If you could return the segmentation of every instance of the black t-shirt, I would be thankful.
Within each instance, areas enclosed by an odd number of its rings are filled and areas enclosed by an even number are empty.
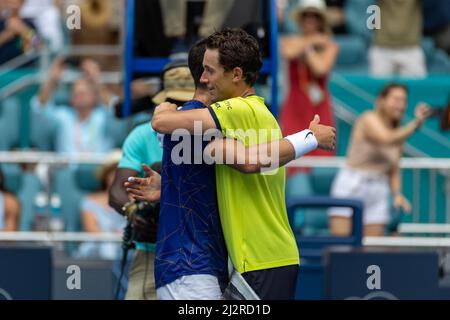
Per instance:
[[[10,60],[23,54],[23,49],[21,37],[17,36],[15,38],[7,42],[0,47],[0,65],[5,63]],[[6,26],[7,20],[0,18],[0,32],[6,31]],[[27,19],[22,19],[28,26],[34,30],[36,30],[33,23]]]

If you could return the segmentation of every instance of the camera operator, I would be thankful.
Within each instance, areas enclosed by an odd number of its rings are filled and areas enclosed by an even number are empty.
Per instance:
[[[109,204],[118,212],[126,216],[129,222],[124,232],[124,239],[125,253],[128,248],[133,247],[136,249],[132,264],[129,271],[128,280],[128,288],[125,300],[142,300],[155,299],[154,278],[153,273],[155,242],[157,226],[157,222],[153,219],[159,215],[159,211],[154,205],[132,201],[122,184],[131,176],[140,176],[145,172],[141,167],[141,163],[151,163],[159,159],[161,154],[159,143],[156,137],[148,136],[148,142],[144,140],[145,136],[141,134],[146,129],[142,126],[137,128],[130,134],[125,142],[123,149],[124,153],[116,173],[113,184],[109,192]],[[143,139],[139,144],[138,139]],[[148,162],[144,160],[153,160]],[[151,131],[151,127],[147,125]]]

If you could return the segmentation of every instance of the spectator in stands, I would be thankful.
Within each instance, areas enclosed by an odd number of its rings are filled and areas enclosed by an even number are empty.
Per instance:
[[[293,28],[286,17],[286,11],[287,11],[290,4],[290,1],[286,0],[277,0],[276,3],[277,15],[278,31],[282,34],[286,34],[290,33]]]
[[[446,108],[444,108],[441,119],[441,129],[442,131],[446,131],[450,130],[450,98]]]
[[[114,209],[109,206],[108,201],[108,193],[114,179],[118,164],[121,156],[121,152],[113,152],[105,163],[97,172],[97,177],[101,184],[101,191],[87,195],[83,200],[81,206],[81,219],[83,230],[89,233],[111,232],[113,233],[122,234],[126,221],[124,217],[117,214]],[[97,244],[88,242],[81,245],[79,249],[79,255],[83,257],[100,256],[101,258],[112,259],[117,258],[120,251],[120,244],[108,243]]]
[[[423,50],[421,46],[423,21],[422,14],[421,0],[378,0],[377,4],[380,8],[381,22],[381,28],[375,30],[373,44],[369,51],[370,73],[375,76],[388,76],[397,75],[411,77],[424,77],[427,73],[425,57]]]
[[[123,18],[120,14],[120,7],[125,2],[121,1],[101,0],[77,0],[71,2],[76,4],[80,7],[81,17],[81,28],[72,30],[70,33],[71,43],[75,45],[88,45],[103,46],[120,45],[120,34],[121,22]],[[109,54],[105,55],[100,53],[95,55],[101,65],[103,70],[113,71],[121,69],[119,56]]]
[[[57,52],[63,49],[64,44],[64,40],[62,26],[63,26],[61,14],[58,8],[54,5],[53,0],[41,0],[37,1],[29,0],[25,0],[25,1],[20,13],[21,17],[31,20],[36,27],[38,32],[47,43],[52,52]]]
[[[188,46],[186,41],[187,29],[186,31],[187,0],[160,0],[163,18],[164,28],[164,32],[166,36],[172,39],[174,44],[172,50],[172,54],[181,53],[186,53],[186,58],[187,56]],[[217,30],[221,28],[226,18],[228,13],[234,4],[234,0],[207,0],[205,6],[202,23],[197,34],[199,38],[205,38]]]
[[[31,21],[20,17],[20,11],[23,5],[23,0],[0,0],[0,65],[34,49],[39,48],[41,41],[35,27]]]
[[[334,34],[343,34],[347,32],[346,27],[346,20],[344,8],[346,4],[346,0],[326,0],[327,12],[327,16],[331,27]]]
[[[440,129],[443,131],[449,131],[450,129],[450,96],[446,107],[441,107],[433,108],[433,112],[432,116],[438,118],[440,123]]]
[[[0,168],[0,231],[12,232],[18,230],[20,211],[20,205],[18,199],[13,195],[6,190],[4,183],[5,183],[3,173]]]
[[[373,36],[373,30],[367,27],[367,23],[370,16],[367,12],[368,8],[372,8],[371,6],[375,5],[377,0],[346,0],[344,9],[346,20],[346,30],[352,35],[359,36],[368,46],[372,42]]]
[[[430,110],[425,104],[419,104],[415,110],[415,119],[404,126],[400,126],[407,104],[408,91],[406,87],[400,84],[388,84],[381,92],[377,100],[375,110],[367,112],[361,115],[354,124],[345,167],[340,170],[332,186],[331,196],[338,198],[360,198],[364,204],[363,223],[365,236],[382,236],[390,219],[389,204],[389,187],[393,196],[394,206],[406,212],[410,212],[411,208],[410,204],[402,193],[401,174],[399,165],[405,140],[418,130],[430,114]],[[352,211],[348,208],[330,208],[329,212],[330,218],[330,227],[333,235],[346,236],[350,234],[352,226],[351,219]]]
[[[293,13],[302,31],[302,35],[287,36],[281,39],[281,54],[289,63],[289,91],[281,112],[281,123],[284,135],[289,135],[309,126],[310,121],[317,113],[320,117],[321,121],[324,125],[334,126],[330,95],[327,84],[329,75],[334,66],[338,52],[338,47],[331,37],[325,13],[325,3],[321,0],[303,0]],[[317,149],[310,154],[318,156],[335,155],[331,152]]]
[[[424,28],[425,34],[431,36],[435,40],[436,46],[444,50],[450,55],[450,2],[447,0],[428,0],[423,2]]]
[[[56,125],[56,152],[75,154],[82,152],[101,153],[110,151],[113,144],[112,139],[107,134],[107,127],[114,116],[113,112],[109,106],[109,102],[112,96],[108,89],[100,83],[100,69],[97,63],[92,60],[84,60],[81,65],[81,70],[84,76],[76,81],[72,88],[71,103],[72,107],[64,106],[56,106],[52,99],[52,94],[58,83],[65,68],[64,59],[58,58],[51,68],[49,77],[40,90],[38,96],[33,97],[31,101],[31,105],[37,116],[44,116],[46,120]]]

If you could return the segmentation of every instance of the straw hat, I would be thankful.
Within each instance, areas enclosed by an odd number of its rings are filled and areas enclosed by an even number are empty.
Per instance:
[[[329,33],[331,32],[328,19],[327,17],[326,10],[327,9],[326,4],[324,0],[299,0],[297,5],[295,9],[293,9],[292,14],[292,18],[296,21],[301,21],[302,16],[306,13],[314,13],[318,15],[322,19],[323,23],[322,27],[324,32]]]
[[[174,62],[167,65],[164,69],[162,77],[163,90],[153,97],[153,102],[158,105],[164,102],[169,99],[185,102],[190,100],[193,98],[195,91],[195,87],[194,80],[192,76],[189,68],[186,62]]]
[[[82,21],[87,27],[99,29],[100,28],[105,28],[112,19],[113,11],[110,0],[84,0],[80,5],[81,12],[82,16]]]

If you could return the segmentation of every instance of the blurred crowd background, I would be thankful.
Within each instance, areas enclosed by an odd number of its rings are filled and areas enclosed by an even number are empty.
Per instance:
[[[313,156],[346,156],[354,121],[367,110],[375,108],[377,94],[388,82],[401,82],[409,88],[404,121],[414,117],[414,106],[421,101],[432,107],[432,116],[404,148],[404,157],[450,158],[449,110],[450,85],[450,2],[445,0],[279,0],[273,1],[247,0],[243,1],[223,0],[190,1],[178,0],[137,0],[131,17],[125,0],[0,0],[0,189],[0,230],[9,231],[47,230],[49,225],[55,231],[120,232],[124,223],[107,204],[107,192],[111,175],[120,158],[119,152],[128,133],[141,123],[149,122],[154,105],[150,100],[161,88],[160,73],[167,59],[185,59],[190,46],[198,40],[223,27],[241,27],[258,39],[269,69],[277,66],[276,73],[263,72],[257,85],[257,92],[263,96],[281,124],[284,134],[290,134],[308,126],[314,114],[320,114],[322,123],[338,127],[338,147],[335,153],[317,151]],[[385,233],[392,234],[400,222],[426,222],[449,223],[448,194],[448,171],[424,171],[417,173],[405,170],[403,177],[404,192],[413,204],[413,215],[403,215],[392,209],[393,225]],[[290,168],[286,196],[328,195],[338,168]],[[301,234],[329,233],[326,211],[313,214],[303,211],[296,215],[293,228]],[[127,48],[133,57],[144,57],[155,66],[155,71],[133,72],[132,79],[125,79]],[[132,99],[126,102],[124,90],[127,86],[131,87]],[[134,20],[132,40],[126,26],[130,19]],[[84,246],[76,254],[89,255],[92,248]],[[131,114],[124,114],[124,104],[131,104]],[[101,254],[111,258],[111,250],[106,246]],[[277,98],[271,95],[273,85],[277,88]],[[433,189],[433,195],[421,188]],[[78,157],[69,161],[65,156]]]

